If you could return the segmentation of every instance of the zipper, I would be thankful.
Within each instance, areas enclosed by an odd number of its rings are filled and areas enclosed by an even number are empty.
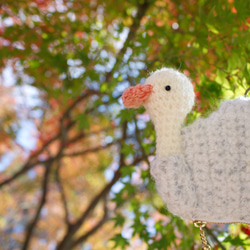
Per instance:
[[[226,224],[224,225],[229,224],[243,224],[250,225],[250,223],[242,222],[214,222],[199,220],[194,220],[193,223],[200,222],[208,223],[215,224]]]

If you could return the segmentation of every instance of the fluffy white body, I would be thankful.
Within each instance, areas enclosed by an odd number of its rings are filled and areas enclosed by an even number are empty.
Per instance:
[[[250,112],[250,99],[240,98],[224,102],[218,110],[205,119],[198,119],[191,125],[180,130],[181,147],[181,151],[177,154],[169,156],[156,156],[155,160],[151,163],[151,173],[155,180],[158,191],[172,213],[186,219],[222,223],[239,222],[250,223]]]
[[[153,85],[153,91],[143,103],[153,122],[156,130],[156,157],[151,164],[151,173],[156,183],[157,189],[168,208],[172,213],[186,219],[225,223],[236,222],[250,223],[250,98],[240,98],[224,102],[218,110],[205,119],[200,118],[187,127],[182,128],[182,124],[186,116],[191,110],[194,103],[194,93],[192,84],[186,76],[176,70],[164,68],[155,72],[146,80],[145,85]]]

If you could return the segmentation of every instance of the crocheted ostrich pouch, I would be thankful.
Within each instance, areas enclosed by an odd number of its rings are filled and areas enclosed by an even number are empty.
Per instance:
[[[156,157],[151,163],[150,170],[155,182],[158,191],[170,212],[185,219],[196,221],[220,223],[233,223],[237,222],[250,223],[250,99],[245,96],[236,99],[223,102],[218,110],[206,118],[199,118],[192,124],[186,127],[182,127],[183,121],[194,105],[194,93],[193,86],[188,78],[177,70],[164,68],[153,73],[146,80],[144,84],[129,88],[124,91],[122,98],[124,105],[129,108],[134,108],[144,105],[151,118],[156,131]],[[197,226],[201,228],[203,224],[198,223]]]

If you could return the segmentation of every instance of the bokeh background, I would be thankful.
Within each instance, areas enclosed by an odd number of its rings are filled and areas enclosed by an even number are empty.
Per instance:
[[[149,172],[149,163],[153,158],[155,147],[155,136],[154,129],[143,107],[137,110],[124,109],[120,95],[128,86],[143,83],[149,72],[164,67],[173,67],[182,71],[192,79],[196,95],[196,106],[185,122],[190,123],[199,116],[206,116],[218,107],[220,102],[243,94],[250,83],[250,1],[242,0],[91,0],[17,0],[0,0],[0,196],[0,248],[4,250],[44,250],[56,250],[147,249],[201,249],[198,231],[190,222],[171,215],[157,194]],[[206,230],[210,245],[215,249],[250,249],[250,228],[246,225],[211,225]]]

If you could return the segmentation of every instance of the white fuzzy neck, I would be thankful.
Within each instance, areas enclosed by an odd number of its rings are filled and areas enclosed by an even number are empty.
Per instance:
[[[170,120],[164,119],[160,120],[162,121],[157,122],[155,127],[156,131],[156,155],[160,157],[166,157],[175,154],[180,154],[181,152],[181,123],[182,123],[178,118]]]

